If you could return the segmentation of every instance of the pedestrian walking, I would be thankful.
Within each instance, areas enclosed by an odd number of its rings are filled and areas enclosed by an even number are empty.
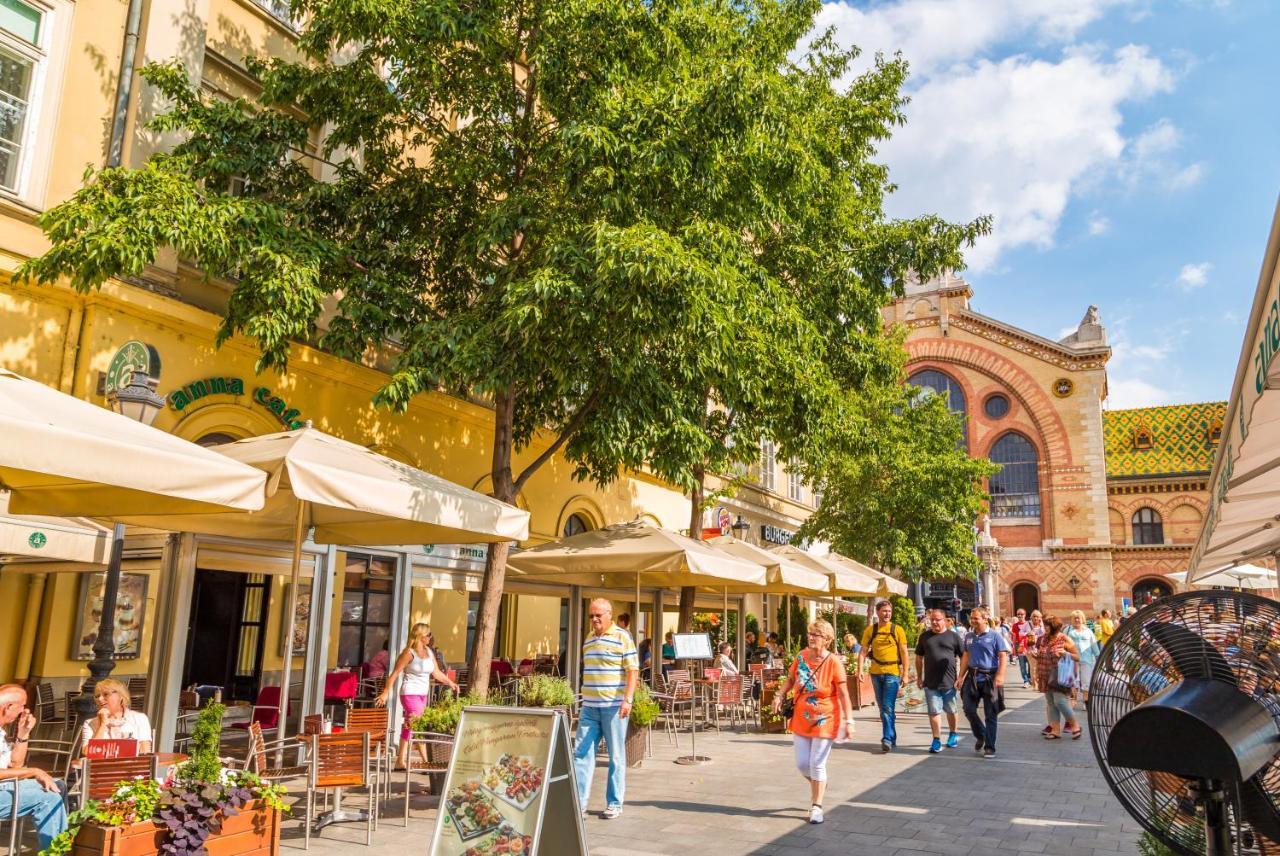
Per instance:
[[[613,623],[611,602],[599,597],[589,604],[590,633],[583,644],[582,700],[576,739],[574,763],[580,804],[585,813],[595,766],[596,747],[603,735],[608,750],[608,780],[603,819],[614,819],[622,814],[625,792],[625,740],[629,718],[639,675],[637,650],[629,633]]]
[[[1024,689],[1030,688],[1032,677],[1028,651],[1034,646],[1034,636],[1031,625],[1027,619],[1025,609],[1018,608],[1015,613],[1015,618],[1010,628],[1010,634],[1012,638],[1012,651],[1017,658]]]
[[[853,729],[852,706],[847,690],[847,680],[842,658],[829,651],[836,632],[826,620],[816,620],[809,625],[807,639],[808,646],[800,652],[774,696],[773,713],[779,714],[789,691],[795,690],[794,706],[790,718],[796,765],[810,786],[811,805],[808,819],[812,825],[825,822],[822,805],[827,781],[826,763],[834,742],[845,740]]]
[[[1115,629],[1115,623],[1109,609],[1103,609],[1100,613],[1097,620],[1097,633],[1098,641],[1100,646],[1105,646],[1107,642],[1114,633]]]
[[[1084,611],[1075,610],[1070,613],[1071,625],[1064,632],[1076,646],[1079,656],[1076,675],[1081,700],[1087,704],[1093,668],[1100,650],[1100,646],[1094,633],[1086,624]]]
[[[992,623],[994,628],[1008,644],[1011,653],[1010,658],[1012,661],[1012,653],[1014,650],[1014,643],[1008,621],[1006,617],[1003,616],[998,619],[993,619]]]
[[[395,684],[397,677],[403,672],[404,678],[401,683],[399,696],[402,710],[402,725],[397,755],[396,769],[402,769],[407,765],[410,740],[411,722],[426,708],[431,696],[431,683],[433,679],[451,687],[455,693],[459,692],[458,684],[442,671],[431,648],[433,637],[429,624],[419,622],[414,624],[411,628],[406,646],[398,656],[393,669],[388,676],[383,690],[375,699],[375,706],[384,706]],[[425,761],[425,746],[421,748]]]
[[[1044,620],[1045,634],[1038,642],[1034,653],[1037,687],[1045,696],[1046,724],[1042,734],[1046,740],[1060,739],[1062,730],[1079,740],[1083,732],[1075,717],[1070,698],[1070,687],[1063,685],[1058,676],[1060,659],[1066,656],[1078,661],[1080,657],[1075,645],[1064,632],[1062,621],[1053,615]]]
[[[1004,708],[1003,688],[1010,651],[1004,638],[990,626],[988,613],[984,607],[975,607],[970,613],[971,632],[967,638],[959,669],[960,673],[957,683],[960,690],[965,714],[975,738],[975,750],[987,758],[995,757],[999,714]],[[979,702],[983,708],[981,718],[978,712]]]
[[[957,726],[957,688],[958,664],[963,655],[963,644],[956,635],[947,629],[945,612],[941,609],[932,609],[927,612],[928,625],[921,635],[915,647],[917,684],[924,692],[932,737],[929,752],[938,754],[944,746],[952,749],[958,745]],[[941,719],[945,712],[948,726],[948,736],[944,744],[941,734]]]
[[[892,620],[892,604],[887,600],[880,600],[875,607],[877,622],[864,631],[858,658],[858,674],[863,671],[867,658],[871,658],[870,675],[882,726],[881,749],[888,754],[896,745],[895,705],[907,664],[906,632]]]
[[[29,738],[36,725],[35,716],[26,708],[27,694],[24,688],[15,684],[0,685],[0,817],[7,821],[11,816],[16,799],[18,817],[28,816],[34,820],[40,852],[48,850],[54,838],[67,828],[67,814],[64,802],[65,783],[55,780],[44,770],[26,766]],[[13,725],[11,743],[5,732]]]

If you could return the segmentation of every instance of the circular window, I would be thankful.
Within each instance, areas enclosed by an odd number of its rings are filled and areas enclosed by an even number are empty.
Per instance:
[[[999,394],[994,394],[987,398],[984,403],[984,412],[989,418],[996,419],[1000,419],[1007,415],[1010,409],[1010,404],[1009,400],[1006,396]]]

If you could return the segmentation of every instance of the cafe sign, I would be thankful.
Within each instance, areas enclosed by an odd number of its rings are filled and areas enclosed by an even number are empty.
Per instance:
[[[761,539],[767,543],[778,544],[780,545],[789,544],[795,536],[795,532],[784,528],[765,524],[761,526]]]
[[[212,377],[192,382],[169,394],[167,400],[170,407],[180,413],[202,399],[216,395],[243,396],[246,388],[243,379],[235,377]],[[290,407],[285,399],[277,395],[268,387],[261,386],[254,389],[252,396],[253,401],[267,410],[287,429],[293,430],[305,427],[305,422],[297,408]]]

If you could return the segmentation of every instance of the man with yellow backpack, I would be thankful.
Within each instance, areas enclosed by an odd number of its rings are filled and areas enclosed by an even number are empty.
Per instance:
[[[895,707],[902,681],[907,671],[907,641],[904,629],[893,622],[893,607],[889,600],[881,600],[875,605],[876,623],[866,628],[863,633],[858,659],[858,672],[863,672],[867,658],[871,660],[870,675],[882,725],[881,749],[885,753],[890,752],[896,745]]]

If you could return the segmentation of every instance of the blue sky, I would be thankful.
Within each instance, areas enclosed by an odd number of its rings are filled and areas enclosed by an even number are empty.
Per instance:
[[[908,123],[880,152],[899,187],[889,211],[900,217],[931,210],[958,221],[988,212],[996,217],[993,235],[972,251],[966,277],[974,287],[974,309],[1053,339],[1074,328],[1090,303],[1098,305],[1115,351],[1109,367],[1110,408],[1228,398],[1280,182],[1280,111],[1275,94],[1280,78],[1280,3],[1261,0],[846,0],[825,5],[820,24],[835,26],[841,44],[858,44],[867,53],[901,50],[912,66]]]

